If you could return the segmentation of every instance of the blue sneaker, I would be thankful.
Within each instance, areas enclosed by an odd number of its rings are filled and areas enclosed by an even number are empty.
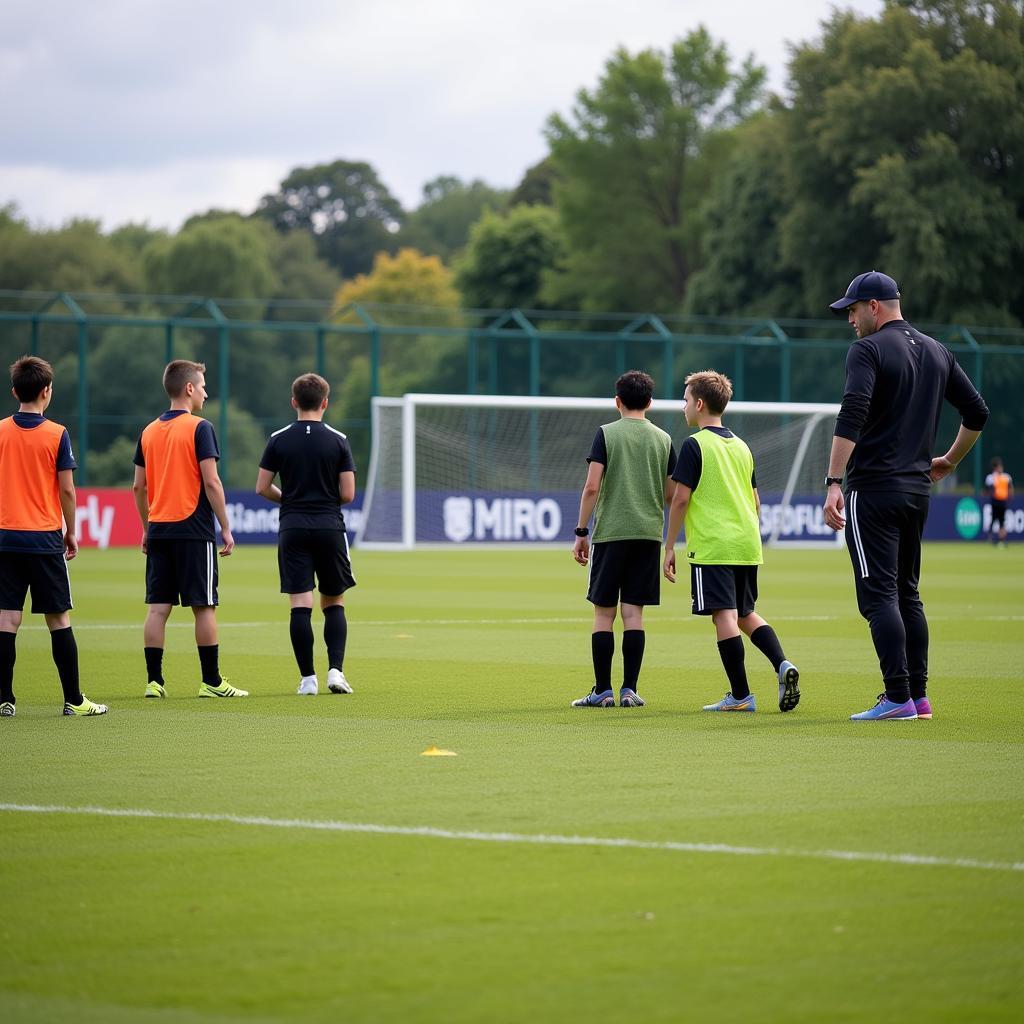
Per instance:
[[[620,707],[641,707],[645,706],[645,701],[631,688],[625,687],[621,689],[620,698]]]
[[[781,712],[788,712],[796,707],[800,699],[800,693],[798,685],[799,672],[794,664],[785,659],[781,664],[778,671],[779,691],[779,708]]]
[[[599,693],[593,690],[584,697],[570,703],[572,707],[613,707],[615,703],[613,690],[609,689]]]
[[[733,697],[731,693],[726,693],[722,700],[713,704],[703,706],[703,710],[708,711],[731,712],[756,712],[756,703],[754,695],[750,694],[745,698],[738,700]]]
[[[914,701],[910,700],[901,704],[889,701],[884,693],[879,695],[876,705],[869,710],[850,716],[850,720],[855,721],[882,720],[905,720],[916,719],[918,715]]]

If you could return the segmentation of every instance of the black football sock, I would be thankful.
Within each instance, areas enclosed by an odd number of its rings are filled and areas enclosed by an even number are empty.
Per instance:
[[[766,624],[753,631],[750,637],[751,643],[769,659],[777,673],[785,657],[781,645],[775,632],[770,625]]]
[[[738,635],[718,642],[718,650],[729,681],[732,696],[738,701],[747,698],[750,694],[745,668],[745,655],[742,637]]]
[[[52,656],[57,669],[64,695],[65,702],[77,706],[81,704],[83,699],[79,686],[78,648],[71,626],[61,629],[50,632]]]
[[[15,703],[15,698],[13,690],[13,674],[16,657],[16,634],[11,632],[0,632],[0,703]]]
[[[144,651],[147,669],[147,681],[152,681],[163,685],[165,681],[162,672],[162,662],[164,649],[159,647],[145,647]]]
[[[202,680],[206,685],[217,686],[222,682],[218,665],[219,657],[219,644],[205,646],[197,645],[201,666]]]
[[[610,631],[601,631],[592,633],[592,654],[595,682],[594,689],[595,693],[602,693],[612,688],[611,679],[611,670],[614,651],[614,633]]]
[[[298,608],[291,608],[289,631],[294,654],[301,677],[307,677],[315,674],[313,653],[314,639],[311,621],[312,615],[312,608]]]
[[[645,631],[641,629],[632,629],[623,631],[622,644],[623,668],[623,687],[631,689],[636,693],[645,647]]]
[[[329,668],[342,671],[347,641],[347,621],[344,606],[338,605],[331,605],[324,610],[324,638],[328,653]]]

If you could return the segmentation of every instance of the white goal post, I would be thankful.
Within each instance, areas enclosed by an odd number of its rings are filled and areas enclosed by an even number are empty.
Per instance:
[[[372,448],[362,515],[355,542],[365,548],[413,548],[423,544],[571,543],[590,447],[598,427],[619,417],[613,399],[475,395],[407,394],[402,397],[379,397],[372,399]],[[729,404],[724,422],[748,443],[754,455],[757,483],[762,502],[762,535],[767,545],[842,545],[842,534],[835,534],[822,522],[823,485],[838,404],[735,402]],[[692,431],[685,423],[682,400],[654,400],[647,416],[671,434],[676,449]]]

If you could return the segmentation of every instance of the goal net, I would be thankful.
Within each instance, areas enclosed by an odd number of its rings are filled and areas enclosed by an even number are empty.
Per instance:
[[[364,547],[414,547],[421,544],[571,543],[591,445],[598,427],[619,417],[612,399],[410,394],[400,398],[373,398],[372,407],[373,444],[361,525],[355,540]],[[764,542],[771,544],[841,544],[843,540],[822,521],[823,486],[838,404],[736,402],[729,403],[725,423],[751,446],[762,507],[761,526]],[[671,435],[676,449],[692,431],[685,423],[682,400],[655,400],[647,416]]]

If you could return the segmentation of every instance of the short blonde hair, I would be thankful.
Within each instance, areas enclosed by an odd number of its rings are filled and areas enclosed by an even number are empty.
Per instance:
[[[725,375],[713,370],[705,370],[690,374],[685,381],[685,386],[689,388],[691,394],[694,398],[703,400],[708,409],[715,415],[721,415],[724,411],[732,397],[733,393],[732,382]]]

